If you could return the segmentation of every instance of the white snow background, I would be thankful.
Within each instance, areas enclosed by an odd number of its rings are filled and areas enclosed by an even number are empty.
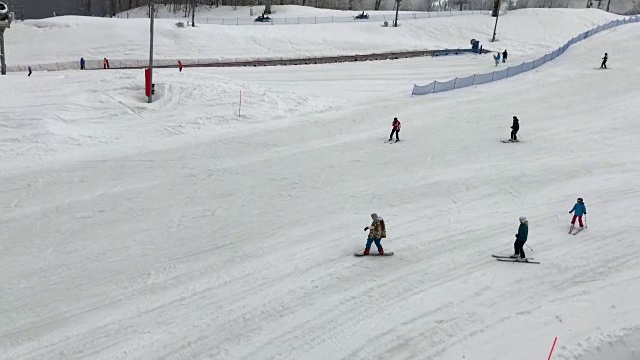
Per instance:
[[[490,55],[291,67],[155,70],[158,94],[153,104],[145,103],[143,70],[11,73],[0,80],[0,359],[399,359],[546,360],[554,338],[558,338],[553,360],[640,359],[640,267],[637,214],[640,208],[637,106],[640,95],[640,23],[607,30],[575,45],[556,60],[530,72],[497,82],[444,93],[410,98],[411,85],[493,70]],[[512,11],[499,19],[500,42],[489,44],[494,19],[486,15],[411,21],[394,30],[370,24],[174,28],[159,21],[156,54],[161,58],[355,53],[444,47],[478,37],[488,47],[511,52],[507,65],[536,58],[590,28],[617,18],[599,10],[539,10]],[[145,20],[62,18],[19,23],[6,32],[9,63],[65,61],[84,57],[145,58],[148,32]],[[363,249],[371,211],[384,216],[388,234],[382,245],[395,256],[355,258],[352,253]],[[498,263],[490,254],[510,254],[520,215],[530,220],[528,256],[535,257],[541,265]],[[571,207],[578,196],[586,199],[589,228],[575,236],[568,234]],[[521,143],[505,144],[513,114],[521,118]],[[394,115],[403,121],[400,143],[385,144]],[[609,70],[597,70],[604,51],[610,53]],[[244,100],[238,115],[240,91]]]

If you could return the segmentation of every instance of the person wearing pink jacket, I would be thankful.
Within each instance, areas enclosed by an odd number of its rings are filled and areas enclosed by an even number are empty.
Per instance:
[[[392,139],[395,132],[396,139],[396,142],[400,141],[399,137],[399,133],[401,128],[401,122],[397,119],[399,118],[395,117],[392,124],[392,131],[390,135],[389,141],[392,141]]]

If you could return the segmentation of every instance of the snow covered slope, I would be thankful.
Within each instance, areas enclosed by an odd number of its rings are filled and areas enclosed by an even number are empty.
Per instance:
[[[573,46],[559,59],[535,71],[497,83],[412,99],[399,91],[416,59],[388,66],[351,63],[351,78],[337,65],[310,67],[299,84],[286,69],[211,69],[158,72],[163,84],[155,104],[145,105],[133,80],[140,72],[66,72],[5,77],[0,92],[2,154],[12,153],[20,164],[3,157],[0,174],[0,349],[3,359],[408,359],[545,360],[554,337],[559,337],[553,360],[635,359],[640,329],[640,265],[636,215],[640,207],[637,115],[631,110],[639,95],[640,23],[609,30]],[[386,258],[353,258],[353,252],[362,249],[370,212],[385,216],[389,236],[383,244],[396,255]],[[530,218],[529,254],[543,263],[539,265],[497,263],[488,256],[493,253],[509,254],[520,215]],[[589,228],[576,236],[567,235],[569,210],[577,196],[586,198]],[[402,143],[384,145],[393,115],[403,120]],[[521,117],[521,144],[503,144],[513,114]],[[233,116],[236,89],[248,87],[246,116]],[[610,53],[610,70],[595,70],[603,51]],[[370,84],[371,98],[353,94],[354,89],[365,89]]]
[[[362,11],[337,10],[294,5],[272,5],[272,12],[269,16],[272,18],[326,16],[347,17],[354,16]],[[230,6],[221,6],[217,7],[199,6],[196,12],[196,18],[202,19],[207,17],[214,18],[244,18],[253,19],[265,9],[263,4],[258,6],[240,6],[236,7]],[[184,7],[182,11],[174,12],[170,6],[160,5],[156,7],[157,18],[166,18],[185,19],[184,14]],[[148,18],[148,7],[144,6],[117,14],[117,18]],[[369,15],[395,14],[395,11],[366,11]],[[402,11],[402,13],[413,13],[413,11]],[[250,14],[252,8],[254,15]]]
[[[227,26],[205,25],[194,28],[176,28],[174,20],[157,20],[156,26],[154,55],[156,59],[184,60],[189,59],[254,59],[260,57],[288,57],[359,54],[390,51],[470,47],[470,38],[479,39],[486,49],[500,50],[509,49],[513,61],[530,60],[558,47],[577,34],[620,17],[598,10],[578,10],[558,9],[550,10],[531,9],[511,12],[500,18],[497,43],[490,43],[495,18],[481,15],[408,21],[397,28],[385,28],[373,23],[351,24],[296,25],[294,29],[288,26]],[[106,57],[114,61],[121,59],[148,61],[149,24],[147,19],[110,19],[75,17],[60,17],[52,19],[27,21],[15,24],[6,35],[8,65],[21,65],[70,61],[77,62],[82,57],[89,60],[98,60]],[[63,38],[66,46],[59,46]]]

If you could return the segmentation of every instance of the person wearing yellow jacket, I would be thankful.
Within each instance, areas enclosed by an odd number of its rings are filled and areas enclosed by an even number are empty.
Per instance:
[[[381,244],[381,239],[386,237],[386,231],[384,222],[383,218],[374,213],[371,214],[372,221],[371,225],[364,228],[364,231],[369,231],[366,246],[363,255],[369,255],[372,243],[375,243],[376,246],[380,255],[384,255],[384,250]]]

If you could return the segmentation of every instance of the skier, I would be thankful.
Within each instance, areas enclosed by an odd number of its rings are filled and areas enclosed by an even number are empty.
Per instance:
[[[28,67],[28,76],[30,77],[32,74],[32,69],[29,65]]]
[[[515,259],[519,259],[519,261],[527,261],[525,253],[523,247],[527,240],[528,234],[528,221],[526,217],[523,216],[519,218],[520,224],[518,229],[518,233],[515,235],[516,239],[514,246],[515,253],[511,257]]]
[[[396,143],[397,142],[400,140],[399,137],[399,132],[401,128],[401,123],[396,116],[394,119],[392,123],[392,131],[390,135],[389,141],[392,141],[392,139],[395,132],[396,139]]]
[[[513,116],[513,123],[511,129],[512,129],[511,134],[510,142],[518,142],[517,135],[518,130],[519,132],[519,119],[515,116]]]
[[[508,53],[506,49],[505,49],[502,54],[502,62],[505,63],[507,59],[508,55]]]
[[[495,65],[497,67],[500,61],[500,54],[499,52],[494,55]]]
[[[85,59],[82,57],[80,60],[80,68],[81,70],[85,70]]]
[[[574,206],[569,212],[570,213],[574,213],[571,223],[570,233],[572,231],[575,225],[576,219],[578,219],[580,229],[577,231],[581,231],[583,228],[583,224],[582,217],[587,214],[586,211],[586,207],[583,201],[583,198],[579,198],[578,197],[577,202]]]
[[[603,60],[601,64],[601,68],[600,66],[601,70],[602,68],[607,69],[606,63],[608,59],[608,55],[606,52],[604,56],[602,59]]]
[[[380,243],[382,238],[386,238],[386,231],[384,221],[382,217],[377,215],[376,213],[372,213],[371,216],[372,220],[373,220],[371,225],[364,228],[364,231],[369,231],[369,233],[365,249],[362,255],[369,255],[372,243],[375,243],[376,246],[380,255],[384,255],[384,250]]]
[[[181,72],[183,68],[183,65],[181,61],[178,61],[179,71]]]

